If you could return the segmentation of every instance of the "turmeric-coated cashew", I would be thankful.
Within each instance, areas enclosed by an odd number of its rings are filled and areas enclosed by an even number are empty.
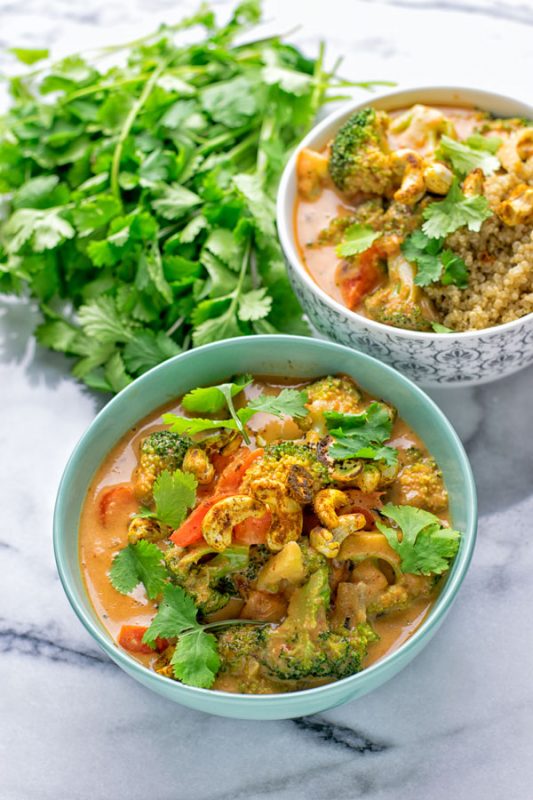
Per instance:
[[[222,551],[231,545],[233,529],[236,525],[251,517],[257,518],[265,515],[267,509],[253,497],[246,495],[235,495],[221,500],[211,507],[204,518],[202,524],[202,534],[205,541],[216,551]]]
[[[349,504],[349,499],[345,492],[335,489],[323,489],[315,496],[313,504],[315,512],[324,527],[316,529],[313,537],[322,548],[320,552],[326,555],[326,551],[332,552],[335,548],[330,542],[335,541],[338,545],[335,554],[328,557],[335,557],[342,542],[346,537],[364,528],[366,524],[366,519],[364,515],[359,513],[338,515],[336,510]],[[331,538],[326,536],[326,532],[331,533]]]
[[[533,219],[533,187],[521,183],[513,189],[510,195],[497,206],[496,213],[505,224],[511,226],[527,223]]]
[[[271,511],[272,517],[270,529],[267,535],[267,545],[271,551],[280,551],[287,542],[297,540],[301,535],[303,523],[302,508],[300,504],[288,495],[283,483],[274,479],[266,478],[260,478],[250,483],[249,490],[261,505]]]
[[[426,185],[424,177],[424,161],[422,157],[413,150],[407,149],[401,149],[394,152],[395,163],[403,173],[401,186],[394,194],[394,200],[400,203],[411,206],[418,202],[424,194],[426,189]]]

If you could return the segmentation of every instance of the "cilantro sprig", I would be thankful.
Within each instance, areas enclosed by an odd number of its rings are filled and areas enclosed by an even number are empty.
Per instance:
[[[154,648],[158,638],[172,639],[177,637],[177,643],[170,662],[172,666],[175,677],[186,684],[202,688],[211,688],[220,666],[220,660],[217,650],[217,641],[214,635],[206,632],[203,627],[197,620],[197,609],[193,600],[181,587],[168,584],[163,591],[163,598],[157,613],[143,638],[143,642]]]
[[[174,473],[167,470],[162,471],[155,481],[153,488],[154,510],[143,509],[139,516],[157,519],[162,524],[173,529],[177,528],[184,520],[190,508],[194,505],[196,498],[197,481],[194,474],[177,469]]]
[[[398,456],[396,449],[385,445],[386,441],[390,439],[392,431],[392,421],[390,413],[384,405],[374,401],[361,414],[344,414],[337,412],[325,412],[324,416],[328,430],[334,441],[329,445],[329,453],[335,460],[344,460],[354,458],[360,458],[378,461],[384,461],[388,466],[396,465]]]
[[[116,393],[144,371],[188,348],[228,337],[262,333],[309,333],[302,311],[289,284],[275,226],[275,193],[285,161],[326,100],[348,84],[325,67],[323,46],[313,60],[276,36],[253,39],[253,29],[261,16],[260,0],[243,0],[224,25],[207,6],[174,25],[163,25],[135,42],[104,50],[109,58],[115,51],[125,57],[107,69],[77,54],[55,62],[48,59],[48,51],[15,49],[10,52],[25,64],[37,64],[11,81],[12,104],[0,124],[0,193],[5,195],[5,220],[0,227],[0,292],[19,293],[24,289],[37,300],[44,320],[35,333],[40,344],[76,359],[72,374],[94,389]]]
[[[114,588],[122,594],[129,594],[142,582],[149,598],[154,599],[160,595],[168,579],[168,573],[163,561],[162,551],[154,544],[145,540],[141,540],[135,544],[130,544],[117,553],[113,560],[109,575],[110,580]]]
[[[363,252],[370,248],[376,239],[378,239],[383,234],[374,230],[371,226],[359,223],[354,223],[345,230],[342,240],[336,247],[336,252],[338,256],[343,258],[350,257]]]
[[[207,431],[219,429],[237,430],[242,434],[246,442],[250,441],[245,425],[259,411],[279,417],[288,416],[301,419],[309,413],[305,405],[308,400],[307,392],[288,388],[284,389],[277,395],[260,395],[249,401],[247,405],[237,410],[233,404],[233,397],[249,385],[251,381],[248,376],[243,376],[238,382],[194,389],[183,398],[183,405],[186,410],[208,413],[216,413],[226,406],[230,414],[230,419],[214,419],[198,417],[189,418],[170,413],[163,414],[163,421],[170,426],[172,432],[193,436]]]
[[[439,518],[429,512],[415,507],[387,504],[380,510],[381,514],[396,523],[397,528],[392,528],[379,521],[376,524],[381,533],[385,535],[390,546],[400,555],[402,572],[425,575],[441,574],[449,569],[451,560],[455,557],[459,547],[461,535],[458,531],[445,527]]]
[[[423,211],[424,222],[422,226],[423,231],[430,239],[439,239],[465,226],[471,231],[478,232],[483,222],[491,216],[492,212],[486,198],[481,195],[470,197],[465,196],[455,178],[447,195],[444,200],[430,203]]]
[[[416,230],[405,239],[401,246],[402,251],[407,259],[417,265],[417,271],[414,283],[423,287],[438,281],[445,285],[453,284],[464,289],[468,284],[468,269],[463,259],[455,254],[452,250],[444,248],[444,239],[428,237],[422,230]]]
[[[500,161],[490,148],[492,143],[484,147],[480,146],[480,140],[476,138],[460,142],[443,135],[436,153],[437,158],[441,158],[449,162],[456,173],[463,177],[475,169],[480,168],[486,176],[491,176],[500,166]],[[472,146],[472,142],[478,146]]]

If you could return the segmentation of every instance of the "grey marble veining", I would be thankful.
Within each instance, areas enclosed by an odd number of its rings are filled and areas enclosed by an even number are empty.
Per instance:
[[[53,561],[50,526],[59,476],[74,445],[104,401],[69,378],[67,359],[36,347],[30,336],[38,314],[24,302],[0,298],[0,482],[2,502],[0,537],[0,800],[144,800],[147,796],[162,800],[319,800],[333,797],[408,800],[532,800],[533,682],[531,676],[533,631],[529,618],[533,557],[530,535],[533,512],[533,368],[480,389],[441,390],[431,393],[457,428],[472,461],[479,492],[480,531],[472,566],[449,618],[427,649],[399,676],[369,696],[316,717],[280,722],[252,723],[209,717],[169,703],[136,684],[107,660],[77,621],[62,591]],[[532,4],[489,0],[385,0],[381,2],[330,0],[329,4],[267,1],[267,29],[288,30],[301,23],[294,38],[310,52],[325,37],[331,58],[344,53],[344,74],[358,78],[393,79],[404,85],[419,82],[475,84],[528,97],[533,69]],[[196,5],[172,0],[25,0],[0,0],[0,46],[52,46],[61,53],[133,37],[164,21],[172,22]],[[0,69],[9,67],[9,60],[0,54]]]

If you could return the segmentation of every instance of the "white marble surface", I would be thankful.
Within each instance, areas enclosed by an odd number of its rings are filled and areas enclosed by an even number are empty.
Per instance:
[[[0,800],[145,800],[198,800],[364,798],[371,800],[478,800],[530,800],[533,796],[533,683],[532,679],[533,633],[530,616],[533,557],[530,535],[533,513],[532,368],[500,383],[474,390],[442,390],[434,395],[455,424],[470,454],[478,484],[481,516],[478,544],[470,572],[447,622],[423,654],[398,677],[368,697],[314,718],[268,723],[239,722],[202,715],[164,701],[135,683],[103,656],[75,618],[62,591],[54,566],[51,538],[52,507],[59,478],[70,451],[103,402],[70,379],[64,358],[36,348],[30,336],[37,315],[25,304],[0,298],[0,481],[2,504],[0,539]],[[295,38],[309,50],[325,36],[332,56],[345,53],[344,74],[360,78],[388,78],[403,84],[422,82],[475,84],[528,96],[533,72],[533,7],[529,3],[488,0],[392,0],[385,2],[270,0],[266,14],[279,30],[303,24]],[[194,4],[167,0],[0,0],[0,46],[51,44],[62,52],[143,32],[163,20],[173,21]]]

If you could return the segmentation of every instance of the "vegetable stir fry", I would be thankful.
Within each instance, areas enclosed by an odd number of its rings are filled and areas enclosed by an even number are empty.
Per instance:
[[[117,643],[162,675],[193,686],[245,693],[278,693],[308,688],[355,674],[404,635],[403,627],[415,627],[436,597],[441,577],[447,572],[459,546],[460,534],[447,523],[447,494],[437,464],[389,404],[369,397],[347,376],[330,376],[289,386],[241,376],[221,385],[196,388],[183,397],[178,408],[164,414],[135,440],[136,461],[130,482],[105,488],[87,499],[88,522],[82,522],[82,552],[89,589],[99,581],[97,566],[90,560],[90,530],[98,513],[104,552],[102,575],[108,584],[98,596],[98,608],[105,607],[104,625],[115,617]],[[136,624],[142,610],[144,624]]]

